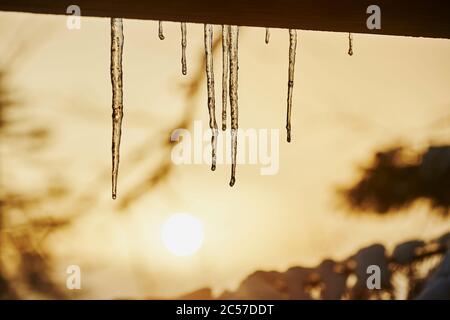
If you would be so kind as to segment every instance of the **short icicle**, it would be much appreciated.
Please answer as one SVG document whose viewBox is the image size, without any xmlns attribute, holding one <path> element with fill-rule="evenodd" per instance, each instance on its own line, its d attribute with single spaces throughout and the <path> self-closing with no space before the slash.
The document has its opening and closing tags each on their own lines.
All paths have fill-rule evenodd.
<svg viewBox="0 0 450 320">
<path fill-rule="evenodd" d="M 229 90 L 231 110 L 231 144 L 232 142 L 231 155 L 232 159 L 231 178 L 229 184 L 231 186 L 235 185 L 236 175 L 236 164 L 237 146 L 238 124 L 238 50 L 239 26 L 230 26 L 229 34 L 230 40 L 230 83 Z"/>
<path fill-rule="evenodd" d="M 289 36 L 290 40 L 289 51 L 289 58 L 288 81 L 288 86 L 287 109 L 286 127 L 287 131 L 287 142 L 291 142 L 291 122 L 292 102 L 292 98 L 294 82 L 294 77 L 295 61 L 297 41 L 297 31 L 294 29 L 289 29 Z"/>
<path fill-rule="evenodd" d="M 164 40 L 165 38 L 163 32 L 163 26 L 162 21 L 159 21 L 158 30 L 158 35 L 160 40 Z"/>
<path fill-rule="evenodd" d="M 123 114 L 123 98 L 122 75 L 122 58 L 124 37 L 123 32 L 123 23 L 121 18 L 111 18 L 111 63 L 110 67 L 112 88 L 112 126 L 113 124 L 112 133 L 112 198 L 116 200 L 117 192 L 118 173 L 119 165 L 120 146 L 121 138 L 121 129 Z"/>
<path fill-rule="evenodd" d="M 349 33 L 348 36 L 349 46 L 348 55 L 352 56 L 353 54 L 353 37 L 352 33 Z"/>
<path fill-rule="evenodd" d="M 209 121 L 209 125 L 212 132 L 211 144 L 212 150 L 212 162 L 211 169 L 213 172 L 216 168 L 216 155 L 217 143 L 218 129 L 215 114 L 215 94 L 214 83 L 213 60 L 212 44 L 213 40 L 213 26 L 210 24 L 204 24 L 204 40 L 205 44 L 206 64 L 207 86 L 208 101 Z"/>
<path fill-rule="evenodd" d="M 265 43 L 268 44 L 269 44 L 270 36 L 270 29 L 268 28 L 266 28 L 265 33 Z"/>
<path fill-rule="evenodd" d="M 182 55 L 182 60 L 181 58 L 182 66 L 182 74 L 185 75 L 187 74 L 186 52 L 187 40 L 187 33 L 186 24 L 187 23 L 183 22 L 181 24 L 181 32 L 182 38 L 181 36 Z"/>
<path fill-rule="evenodd" d="M 227 115 L 226 111 L 227 107 L 227 101 L 229 81 L 229 31 L 230 27 L 227 25 L 222 25 L 222 56 L 223 60 L 222 79 L 222 130 L 225 131 L 226 129 L 226 121 Z"/>
</svg>

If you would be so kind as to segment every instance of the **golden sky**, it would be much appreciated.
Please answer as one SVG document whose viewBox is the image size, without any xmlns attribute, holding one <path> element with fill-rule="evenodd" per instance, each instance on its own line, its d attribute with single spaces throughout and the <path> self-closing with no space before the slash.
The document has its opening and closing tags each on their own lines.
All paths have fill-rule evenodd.
<svg viewBox="0 0 450 320">
<path fill-rule="evenodd" d="M 362 246 L 378 241 L 391 247 L 399 241 L 412 238 L 430 238 L 448 230 L 450 223 L 432 214 L 426 203 L 418 203 L 404 213 L 382 219 L 371 216 L 352 216 L 337 206 L 334 189 L 356 177 L 356 167 L 368 162 L 373 151 L 402 141 L 419 150 L 434 142 L 450 142 L 450 40 L 354 34 L 354 56 L 347 56 L 347 33 L 299 31 L 293 105 L 293 142 L 287 145 L 284 132 L 287 86 L 288 30 L 271 30 L 270 45 L 264 43 L 264 28 L 241 28 L 239 47 L 239 121 L 242 128 L 280 128 L 280 170 L 276 176 L 260 176 L 258 166 L 238 165 L 237 182 L 233 189 L 228 186 L 230 166 L 221 164 L 213 174 L 207 165 L 179 165 L 165 183 L 120 214 L 110 196 L 110 179 L 94 187 L 101 201 L 77 222 L 69 231 L 55 234 L 53 243 L 62 280 L 67 265 L 80 264 L 83 273 L 84 297 L 172 296 L 207 285 L 218 291 L 224 288 L 234 288 L 243 277 L 257 269 L 283 270 L 293 265 L 314 265 L 326 257 L 343 258 Z M 46 171 L 63 178 L 73 186 L 74 193 L 92 186 L 93 177 L 110 170 L 111 118 L 111 85 L 109 71 L 110 32 L 108 19 L 83 18 L 81 29 L 68 31 L 65 17 L 9 13 L 0 13 L 1 55 L 22 35 L 34 40 L 30 50 L 12 71 L 12 85 L 21 92 L 26 109 L 36 122 L 50 126 L 54 133 L 49 146 L 30 155 L 37 164 L 46 164 Z M 198 68 L 203 47 L 203 25 L 188 24 L 187 76 L 181 76 L 180 27 L 178 23 L 164 23 L 165 41 L 158 40 L 156 21 L 124 20 L 124 114 L 118 198 L 141 173 L 130 165 L 127 155 L 151 134 L 162 141 L 169 138 L 157 133 L 175 123 L 184 109 L 184 97 L 180 87 L 190 81 L 191 71 Z M 201 219 L 205 229 L 205 243 L 197 254 L 187 257 L 173 257 L 161 244 L 160 233 L 163 222 L 174 212 L 187 212 Z M 44 178 L 33 168 L 5 159 L 3 166 L 21 178 L 12 183 L 28 190 L 38 189 Z M 203 80 L 204 87 L 196 103 L 195 118 L 207 126 L 206 84 Z M 220 110 L 221 54 L 215 55 L 216 92 L 217 106 Z"/>
</svg>

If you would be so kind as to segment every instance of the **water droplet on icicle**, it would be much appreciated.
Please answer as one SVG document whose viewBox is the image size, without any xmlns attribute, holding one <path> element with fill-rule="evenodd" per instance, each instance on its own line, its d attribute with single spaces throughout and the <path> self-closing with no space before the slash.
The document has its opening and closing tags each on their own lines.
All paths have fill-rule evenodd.
<svg viewBox="0 0 450 320">
<path fill-rule="evenodd" d="M 230 26 L 229 34 L 230 40 L 230 89 L 229 96 L 230 94 L 231 116 L 231 140 L 232 146 L 231 150 L 232 162 L 231 177 L 229 185 L 232 186 L 235 184 L 236 176 L 236 166 L 237 144 L 238 122 L 238 48 L 239 26 Z"/>
<path fill-rule="evenodd" d="M 266 28 L 265 33 L 265 43 L 268 44 L 269 44 L 270 36 L 270 32 L 269 28 Z"/>
<path fill-rule="evenodd" d="M 185 75 L 187 74 L 186 52 L 187 40 L 187 33 L 186 24 L 187 23 L 183 22 L 181 24 L 181 32 L 182 38 L 181 36 L 182 55 L 182 60 L 181 58 L 182 66 L 182 74 Z"/>
<path fill-rule="evenodd" d="M 229 32 L 230 26 L 226 25 L 222 25 L 222 56 L 223 60 L 222 79 L 222 130 L 225 131 L 226 129 L 226 122 L 227 114 L 226 116 L 227 101 L 229 81 Z"/>
<path fill-rule="evenodd" d="M 121 18 L 111 18 L 111 64 L 110 68 L 112 87 L 112 126 L 113 124 L 112 133 L 112 198 L 116 200 L 117 192 L 117 187 L 119 162 L 121 135 L 121 129 L 123 114 L 123 98 L 122 75 L 122 58 L 124 37 L 123 32 L 123 23 Z"/>
<path fill-rule="evenodd" d="M 348 36 L 349 46 L 348 55 L 352 56 L 353 54 L 353 37 L 352 33 L 349 33 Z"/>
<path fill-rule="evenodd" d="M 162 21 L 159 21 L 158 31 L 158 35 L 160 40 L 164 40 L 165 38 L 163 32 L 163 26 Z"/>
<path fill-rule="evenodd" d="M 215 114 L 215 94 L 214 83 L 213 60 L 212 44 L 213 40 L 213 28 L 211 24 L 204 24 L 204 40 L 205 44 L 206 64 L 207 86 L 208 101 L 209 121 L 209 125 L 212 132 L 211 144 L 212 148 L 212 161 L 211 170 L 214 171 L 216 167 L 216 155 L 217 143 L 218 129 Z"/>
<path fill-rule="evenodd" d="M 294 77 L 295 61 L 297 41 L 297 31 L 294 29 L 289 29 L 289 36 L 290 40 L 289 51 L 289 58 L 288 81 L 288 86 L 287 109 L 287 118 L 286 122 L 287 136 L 287 142 L 291 142 L 291 122 L 292 102 L 292 98 L 294 82 Z"/>
</svg>

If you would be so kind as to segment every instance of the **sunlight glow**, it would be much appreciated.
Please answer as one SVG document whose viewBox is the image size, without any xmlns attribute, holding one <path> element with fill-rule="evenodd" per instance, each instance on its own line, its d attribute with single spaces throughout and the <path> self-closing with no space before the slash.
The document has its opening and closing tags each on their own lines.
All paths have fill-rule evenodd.
<svg viewBox="0 0 450 320">
<path fill-rule="evenodd" d="M 186 256 L 194 254 L 201 248 L 204 237 L 203 226 L 200 220 L 189 214 L 183 213 L 178 213 L 169 217 L 169 218 L 162 227 L 161 237 L 164 244 L 170 252 L 177 256 Z"/>
</svg>

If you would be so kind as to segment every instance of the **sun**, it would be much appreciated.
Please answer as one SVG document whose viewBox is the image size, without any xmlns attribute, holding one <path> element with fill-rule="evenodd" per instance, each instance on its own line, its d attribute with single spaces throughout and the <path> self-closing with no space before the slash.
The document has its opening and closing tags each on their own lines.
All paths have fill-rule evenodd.
<svg viewBox="0 0 450 320">
<path fill-rule="evenodd" d="M 162 228 L 161 237 L 164 244 L 169 251 L 177 256 L 187 256 L 196 253 L 201 247 L 203 243 L 204 237 L 203 225 L 201 221 L 190 214 L 182 213 L 177 213 L 170 216 L 164 224 Z"/>
</svg>

